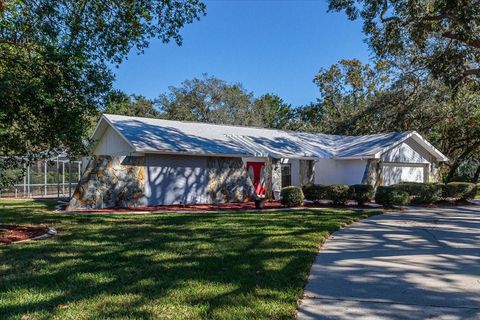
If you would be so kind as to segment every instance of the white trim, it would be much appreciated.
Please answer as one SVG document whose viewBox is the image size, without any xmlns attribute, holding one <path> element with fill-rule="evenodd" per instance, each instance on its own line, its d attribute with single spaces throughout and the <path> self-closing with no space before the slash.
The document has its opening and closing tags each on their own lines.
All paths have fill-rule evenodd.
<svg viewBox="0 0 480 320">
<path fill-rule="evenodd" d="M 102 117 L 100 119 L 97 123 L 93 132 L 90 137 L 90 140 L 94 140 L 94 137 L 99 129 L 100 125 L 101 124 L 104 117 L 104 115 L 102 115 Z"/>
<path fill-rule="evenodd" d="M 420 163 L 402 162 L 382 162 L 382 165 L 385 166 L 405 167 L 423 167 L 431 165 L 428 163 Z"/>
<path fill-rule="evenodd" d="M 442 162 L 447 162 L 449 159 L 441 152 L 437 149 L 430 143 L 418 133 L 414 130 L 412 135 L 415 139 L 416 137 L 415 141 L 422 145 L 423 143 L 423 147 L 428 150 L 429 148 L 433 154 L 436 155 L 437 160 L 441 161 Z"/>
<path fill-rule="evenodd" d="M 376 155 L 380 156 L 401 144 L 410 138 L 412 138 L 437 159 L 438 161 L 443 162 L 447 162 L 449 159 L 442 153 L 431 144 L 417 132 L 415 131 L 410 132 L 410 133 L 400 140 L 385 148 L 377 153 Z"/>
<path fill-rule="evenodd" d="M 375 159 L 379 159 L 380 157 L 377 152 L 377 154 L 371 155 L 356 156 L 342 157 L 332 157 L 331 159 L 336 160 L 362 160 Z M 329 159 L 331 158 L 315 158 L 318 159 Z"/>
<path fill-rule="evenodd" d="M 105 115 L 102 115 L 101 119 L 99 121 L 91 138 L 92 140 L 100 126 L 101 122 L 104 121 L 125 141 L 129 146 L 133 149 L 132 152 L 138 152 L 137 148 L 121 133 Z"/>
</svg>

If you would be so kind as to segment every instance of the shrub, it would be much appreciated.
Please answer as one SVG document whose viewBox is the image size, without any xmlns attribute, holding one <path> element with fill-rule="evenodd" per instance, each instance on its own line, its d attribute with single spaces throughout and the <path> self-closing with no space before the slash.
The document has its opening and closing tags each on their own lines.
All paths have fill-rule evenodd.
<svg viewBox="0 0 480 320">
<path fill-rule="evenodd" d="M 411 198 L 412 202 L 417 203 L 425 204 L 429 204 L 437 202 L 441 200 L 443 196 L 444 190 L 443 184 L 435 183 L 427 183 L 407 182 L 403 182 L 396 185 L 392 186 L 395 190 L 407 192 Z"/>
<path fill-rule="evenodd" d="M 289 186 L 287 187 L 282 188 L 280 196 L 281 196 L 281 202 L 282 204 L 290 207 L 295 206 L 303 205 L 304 195 L 301 188 L 294 186 Z"/>
<path fill-rule="evenodd" d="M 303 194 L 304 192 L 305 199 L 312 201 L 317 201 L 325 199 L 327 199 L 327 186 L 323 185 L 308 184 L 302 187 Z"/>
<path fill-rule="evenodd" d="M 390 186 L 396 190 L 407 192 L 410 196 L 414 197 L 416 195 L 420 194 L 425 185 L 424 183 L 412 182 L 400 182 L 400 183 Z"/>
<path fill-rule="evenodd" d="M 474 183 L 460 182 L 451 182 L 446 185 L 446 191 L 445 189 L 446 197 L 448 197 L 453 198 L 461 200 L 466 200 L 475 198 L 477 191 L 477 187 Z"/>
<path fill-rule="evenodd" d="M 399 190 L 394 187 L 390 186 L 379 186 L 375 194 L 375 202 L 387 208 L 391 208 L 397 205 L 406 205 L 410 203 L 410 197 L 408 193 L 404 191 Z"/>
<path fill-rule="evenodd" d="M 335 184 L 327 187 L 327 198 L 332 201 L 335 205 L 342 205 L 346 203 L 349 198 L 349 187 L 348 185 L 340 184 Z"/>
<path fill-rule="evenodd" d="M 362 205 L 370 201 L 374 198 L 374 188 L 372 185 L 364 184 L 358 184 L 350 186 L 349 194 L 350 194 L 349 198 L 354 200 L 357 201 L 358 205 Z"/>
</svg>

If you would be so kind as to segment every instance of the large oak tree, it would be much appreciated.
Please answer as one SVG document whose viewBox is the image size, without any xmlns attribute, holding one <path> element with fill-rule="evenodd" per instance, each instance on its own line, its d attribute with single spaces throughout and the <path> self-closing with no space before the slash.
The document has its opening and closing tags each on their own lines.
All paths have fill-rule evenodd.
<svg viewBox="0 0 480 320">
<path fill-rule="evenodd" d="M 466 79 L 480 80 L 480 4 L 478 0 L 461 0 L 457 1 L 445 0 L 351 0 L 329 0 L 329 11 L 344 11 L 351 20 L 362 18 L 364 32 L 371 48 L 379 58 L 387 58 L 391 56 L 409 56 L 412 63 L 426 68 L 437 78 L 444 80 L 449 85 L 456 85 Z"/>
<path fill-rule="evenodd" d="M 165 42 L 172 40 L 179 44 L 183 41 L 180 32 L 183 26 L 196 20 L 205 13 L 205 5 L 198 0 L 139 0 L 135 1 L 65 0 L 0 0 L 0 182 L 7 167 L 14 165 L 18 155 L 33 159 L 59 149 L 66 150 L 72 155 L 81 153 L 90 118 L 103 103 L 111 88 L 112 76 L 110 66 L 119 64 L 132 49 L 142 52 L 153 37 Z"/>
</svg>

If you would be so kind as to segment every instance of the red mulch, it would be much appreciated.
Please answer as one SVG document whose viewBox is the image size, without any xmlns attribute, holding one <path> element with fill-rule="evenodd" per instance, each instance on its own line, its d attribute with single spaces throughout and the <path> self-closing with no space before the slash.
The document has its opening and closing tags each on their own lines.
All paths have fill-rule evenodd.
<svg viewBox="0 0 480 320">
<path fill-rule="evenodd" d="M 242 202 L 240 203 L 233 203 L 211 204 L 172 205 L 154 206 L 135 207 L 129 208 L 122 208 L 100 209 L 85 209 L 75 210 L 75 212 L 117 212 L 154 211 L 163 211 L 167 212 L 184 211 L 237 211 L 252 210 L 256 209 L 254 202 Z M 274 209 L 285 208 L 279 201 L 272 201 L 270 202 L 265 202 L 265 209 Z"/>
<path fill-rule="evenodd" d="M 94 209 L 83 209 L 75 210 L 72 212 L 100 213 L 109 213 L 113 212 L 117 213 L 128 212 L 151 212 L 155 211 L 172 212 L 177 212 L 187 211 L 191 212 L 214 211 L 238 211 L 257 210 L 254 202 L 241 202 L 237 203 L 206 204 L 176 205 L 150 206 L 127 208 Z M 311 203 L 307 203 L 302 207 L 309 208 L 341 208 L 345 209 L 352 208 L 351 206 L 334 206 L 331 204 Z M 287 208 L 278 201 L 266 201 L 265 204 L 264 209 L 278 209 Z M 364 209 L 375 209 L 371 206 L 353 206 L 353 208 Z"/>
<path fill-rule="evenodd" d="M 41 226 L 34 227 L 30 226 L 24 226 L 4 225 L 0 225 L 0 243 L 7 244 L 14 242 L 30 239 L 47 233 L 48 229 L 47 227 Z"/>
</svg>

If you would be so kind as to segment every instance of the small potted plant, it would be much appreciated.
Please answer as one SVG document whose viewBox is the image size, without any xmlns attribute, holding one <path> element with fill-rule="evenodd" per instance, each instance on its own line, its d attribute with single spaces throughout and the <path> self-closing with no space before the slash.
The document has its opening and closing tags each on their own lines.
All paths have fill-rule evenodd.
<svg viewBox="0 0 480 320">
<path fill-rule="evenodd" d="M 265 207 L 265 203 L 266 199 L 265 195 L 262 195 L 254 194 L 254 198 L 255 208 L 258 209 L 263 209 Z"/>
</svg>

